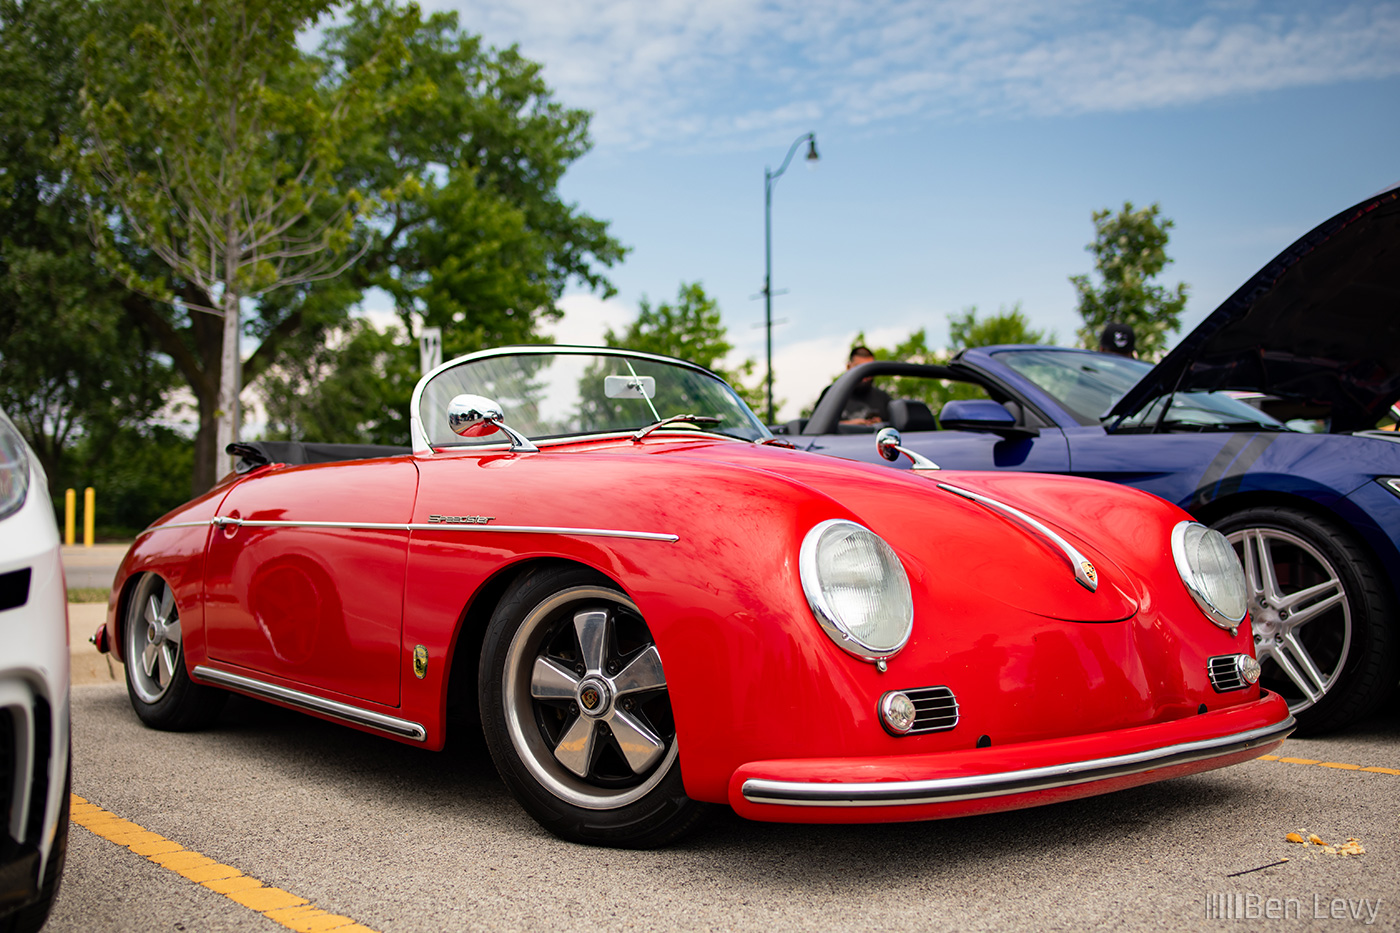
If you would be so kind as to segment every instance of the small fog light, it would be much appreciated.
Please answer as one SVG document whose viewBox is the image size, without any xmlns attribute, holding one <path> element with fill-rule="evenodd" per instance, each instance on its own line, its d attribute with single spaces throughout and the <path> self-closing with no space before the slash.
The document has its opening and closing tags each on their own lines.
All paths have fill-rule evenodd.
<svg viewBox="0 0 1400 933">
<path fill-rule="evenodd" d="M 1236 664 L 1240 677 L 1248 684 L 1255 684 L 1259 679 L 1261 671 L 1260 663 L 1254 658 L 1243 654 L 1238 656 Z"/>
<path fill-rule="evenodd" d="M 889 692 L 881 698 L 879 706 L 884 727 L 892 734 L 899 736 L 908 734 L 915 724 L 916 712 L 914 702 L 906 694 L 899 692 Z"/>
</svg>

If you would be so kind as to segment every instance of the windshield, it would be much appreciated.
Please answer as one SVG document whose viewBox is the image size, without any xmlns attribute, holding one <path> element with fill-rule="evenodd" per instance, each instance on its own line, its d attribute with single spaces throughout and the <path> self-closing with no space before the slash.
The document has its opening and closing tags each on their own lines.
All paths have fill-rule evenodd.
<svg viewBox="0 0 1400 933">
<path fill-rule="evenodd" d="M 718 419 L 718 423 L 668 425 L 664 430 L 715 432 L 750 441 L 770 437 L 768 431 L 726 383 L 702 369 L 665 358 L 592 348 L 548 347 L 491 351 L 466 357 L 431 375 L 418 389 L 416 411 L 427 440 L 434 447 L 492 444 L 508 440 L 500 431 L 479 439 L 459 437 L 447 425 L 447 409 L 452 399 L 461 394 L 473 394 L 493 400 L 501 407 L 507 425 L 534 441 L 583 435 L 633 432 L 679 414 Z"/>
<path fill-rule="evenodd" d="M 1149 363 L 1112 354 L 1063 348 L 998 351 L 995 358 L 1034 383 L 1053 398 L 1081 424 L 1092 425 L 1101 423 L 1102 418 L 1127 391 L 1153 368 Z M 1161 421 L 1163 426 L 1178 430 L 1289 430 L 1283 423 L 1233 396 L 1223 392 L 1186 392 L 1171 394 L 1164 419 L 1163 408 L 1168 400 L 1159 396 L 1123 423 L 1119 429 L 1152 429 Z"/>
</svg>

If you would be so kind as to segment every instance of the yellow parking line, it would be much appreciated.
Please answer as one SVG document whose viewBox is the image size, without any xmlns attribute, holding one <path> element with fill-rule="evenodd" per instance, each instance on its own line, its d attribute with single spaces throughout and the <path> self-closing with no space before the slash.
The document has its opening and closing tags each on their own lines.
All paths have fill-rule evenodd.
<svg viewBox="0 0 1400 933">
<path fill-rule="evenodd" d="M 329 913 L 312 905 L 305 899 L 279 888 L 269 886 L 231 866 L 225 865 L 122 818 L 75 795 L 71 795 L 71 820 L 95 834 L 209 889 L 298 933 L 377 933 L 348 917 Z"/>
<path fill-rule="evenodd" d="M 1335 762 L 1324 762 L 1319 760 L 1269 755 L 1263 755 L 1256 760 L 1265 761 L 1277 761 L 1283 763 L 1310 765 L 1334 769 L 1393 775 L 1400 776 L 1400 769 L 1380 767 L 1376 766 L 1364 767 L 1354 764 Z"/>
</svg>

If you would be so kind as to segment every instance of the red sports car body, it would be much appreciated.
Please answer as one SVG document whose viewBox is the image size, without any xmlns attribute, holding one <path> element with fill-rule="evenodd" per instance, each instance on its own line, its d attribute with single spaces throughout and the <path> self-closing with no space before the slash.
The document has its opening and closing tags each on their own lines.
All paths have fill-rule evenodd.
<svg viewBox="0 0 1400 933">
<path fill-rule="evenodd" d="M 568 839 L 615 845 L 660 845 L 690 828 L 707 803 L 728 805 L 750 819 L 822 822 L 917 820 L 1002 810 L 1095 794 L 1244 761 L 1276 748 L 1293 726 L 1285 702 L 1258 687 L 1240 569 L 1232 550 L 1175 506 L 1133 489 L 1071 477 L 878 468 L 782 448 L 719 378 L 678 360 L 593 348 L 534 347 L 489 351 L 449 363 L 424 377 L 413 399 L 414 448 L 401 451 L 269 444 L 243 446 L 240 470 L 140 535 L 118 573 L 100 643 L 125 660 L 133 707 L 153 727 L 192 728 L 210 720 L 227 690 L 246 694 L 402 741 L 440 749 L 458 712 L 475 707 L 497 766 L 516 797 L 545 827 Z"/>
</svg>

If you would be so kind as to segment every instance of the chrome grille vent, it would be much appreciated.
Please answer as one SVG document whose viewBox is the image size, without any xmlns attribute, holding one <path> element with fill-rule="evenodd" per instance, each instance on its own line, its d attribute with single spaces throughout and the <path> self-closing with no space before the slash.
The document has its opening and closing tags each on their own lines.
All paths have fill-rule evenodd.
<svg viewBox="0 0 1400 933">
<path fill-rule="evenodd" d="M 918 734 L 952 729 L 957 724 L 959 717 L 959 709 L 955 694 L 946 686 L 929 687 L 909 689 L 900 691 L 912 700 L 916 711 L 915 722 L 908 734 Z"/>
<path fill-rule="evenodd" d="M 1209 678 L 1214 689 L 1218 692 L 1225 692 L 1242 689 L 1249 686 L 1240 671 L 1238 663 L 1239 655 L 1214 656 L 1208 659 L 1208 670 Z"/>
</svg>

